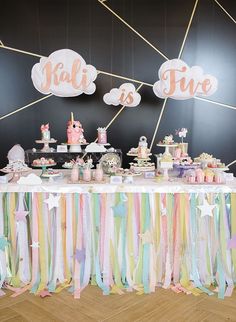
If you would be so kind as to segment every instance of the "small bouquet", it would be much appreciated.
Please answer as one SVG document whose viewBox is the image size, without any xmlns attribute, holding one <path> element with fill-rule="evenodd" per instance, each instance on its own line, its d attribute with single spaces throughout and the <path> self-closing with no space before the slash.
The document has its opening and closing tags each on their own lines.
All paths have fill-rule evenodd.
<svg viewBox="0 0 236 322">
<path fill-rule="evenodd" d="M 178 135 L 181 139 L 183 144 L 183 138 L 185 138 L 188 132 L 187 128 L 182 128 L 177 130 L 176 131 L 176 135 Z"/>
<path fill-rule="evenodd" d="M 46 125 L 42 124 L 40 128 L 41 130 L 41 132 L 45 132 L 49 130 L 49 123 L 45 124 Z"/>
</svg>

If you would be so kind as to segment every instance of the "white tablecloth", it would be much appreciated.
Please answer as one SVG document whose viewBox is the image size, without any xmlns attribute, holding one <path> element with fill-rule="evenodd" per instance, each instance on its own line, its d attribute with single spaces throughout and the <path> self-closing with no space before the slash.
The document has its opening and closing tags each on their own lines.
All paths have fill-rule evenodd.
<svg viewBox="0 0 236 322">
<path fill-rule="evenodd" d="M 186 184 L 182 179 L 176 178 L 172 178 L 172 181 L 166 181 L 159 182 L 155 179 L 145 179 L 142 177 L 134 177 L 134 182 L 131 184 L 110 184 L 109 178 L 106 178 L 106 183 L 99 184 L 94 182 L 75 184 L 69 183 L 70 177 L 70 170 L 62 170 L 63 177 L 54 179 L 54 182 L 51 182 L 47 179 L 43 179 L 43 183 L 39 185 L 25 185 L 14 183 L 0 184 L 0 192 L 33 192 L 76 193 L 84 193 L 88 192 L 99 193 L 116 193 L 114 192 L 147 193 L 153 192 L 162 193 L 211 193 L 227 193 L 236 192 L 236 179 L 225 184 Z M 32 171 L 37 174 L 41 174 L 39 170 Z"/>
</svg>

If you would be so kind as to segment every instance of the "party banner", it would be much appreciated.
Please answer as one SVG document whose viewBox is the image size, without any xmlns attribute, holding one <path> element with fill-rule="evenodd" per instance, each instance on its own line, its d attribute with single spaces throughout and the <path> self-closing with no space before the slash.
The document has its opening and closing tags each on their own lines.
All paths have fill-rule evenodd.
<svg viewBox="0 0 236 322">
<path fill-rule="evenodd" d="M 179 59 L 174 59 L 165 62 L 161 66 L 158 73 L 159 81 L 155 82 L 153 86 L 153 90 L 156 96 L 163 98 L 167 98 L 167 97 L 178 100 L 184 100 L 192 98 L 195 96 L 202 96 L 204 97 L 209 96 L 216 92 L 218 84 L 216 77 L 208 74 L 204 74 L 203 70 L 200 66 L 196 66 L 190 67 L 183 61 Z"/>
<path fill-rule="evenodd" d="M 94 93 L 96 89 L 94 82 L 97 76 L 97 71 L 95 67 L 91 65 L 87 65 L 84 59 L 79 54 L 72 50 L 68 49 L 62 49 L 54 52 L 46 58 L 41 58 L 39 63 L 35 64 L 32 69 L 31 76 L 35 88 L 40 92 L 44 94 L 49 94 L 51 93 L 57 96 L 64 97 L 71 97 L 80 95 L 84 93 L 89 95 Z"/>
</svg>

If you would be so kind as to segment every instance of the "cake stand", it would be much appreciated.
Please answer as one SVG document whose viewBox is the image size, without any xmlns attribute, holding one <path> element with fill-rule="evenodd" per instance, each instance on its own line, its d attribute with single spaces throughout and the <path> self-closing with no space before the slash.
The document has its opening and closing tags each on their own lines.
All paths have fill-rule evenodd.
<svg viewBox="0 0 236 322">
<path fill-rule="evenodd" d="M 43 152 L 51 152 L 52 150 L 50 149 L 53 149 L 49 147 L 49 144 L 52 144 L 57 142 L 58 141 L 54 139 L 46 140 L 40 139 L 42 140 L 36 140 L 35 142 L 38 144 L 44 144 L 43 148 L 40 150 Z"/>
<path fill-rule="evenodd" d="M 135 172 L 139 172 L 154 171 L 155 169 L 155 165 L 152 164 L 154 163 L 148 162 L 150 160 L 149 156 L 148 158 L 137 158 L 137 156 L 134 160 L 138 162 L 136 163 L 130 163 L 131 167 L 131 171 L 132 170 Z"/>
<path fill-rule="evenodd" d="M 27 168 L 22 169 L 18 170 L 8 170 L 3 168 L 2 170 L 1 168 L 1 172 L 8 174 L 13 174 L 12 178 L 8 181 L 11 182 L 17 182 L 20 178 L 22 174 L 30 171 L 32 169 L 27 167 Z"/>
<path fill-rule="evenodd" d="M 56 163 L 54 163 L 52 164 L 36 165 L 32 164 L 31 166 L 35 168 L 40 168 L 42 169 L 42 173 L 40 175 L 41 178 L 47 177 L 45 176 L 47 173 L 47 168 L 53 167 L 56 166 Z"/>
<path fill-rule="evenodd" d="M 157 144 L 158 147 L 164 147 L 165 149 L 164 155 L 171 155 L 169 148 L 174 148 L 178 146 L 179 144 L 177 143 L 173 143 L 175 144 Z"/>
<path fill-rule="evenodd" d="M 179 172 L 178 177 L 181 178 L 184 176 L 185 171 L 192 169 L 195 169 L 200 167 L 200 165 L 199 164 L 195 164 L 183 165 L 174 164 L 174 169 L 175 167 L 178 171 L 179 169 Z"/>
<path fill-rule="evenodd" d="M 73 143 L 71 144 L 67 143 L 63 143 L 61 144 L 69 146 L 69 152 L 72 153 L 81 153 L 82 151 L 81 146 L 90 144 L 88 143 Z"/>
<path fill-rule="evenodd" d="M 129 152 L 125 155 L 133 157 L 138 157 L 138 153 L 129 153 Z M 147 156 L 151 156 L 152 154 L 153 153 L 148 153 Z"/>
<path fill-rule="evenodd" d="M 163 176 L 164 180 L 168 180 L 167 181 L 169 180 L 169 176 L 168 171 L 172 169 L 173 167 L 173 162 L 160 162 L 160 166 L 163 171 Z"/>
</svg>

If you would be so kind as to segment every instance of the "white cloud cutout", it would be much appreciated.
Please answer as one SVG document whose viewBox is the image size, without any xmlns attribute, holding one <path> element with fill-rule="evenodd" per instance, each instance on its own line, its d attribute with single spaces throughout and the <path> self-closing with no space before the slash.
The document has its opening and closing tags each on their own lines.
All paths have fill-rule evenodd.
<svg viewBox="0 0 236 322">
<path fill-rule="evenodd" d="M 42 184 L 42 182 L 41 178 L 36 175 L 32 173 L 27 176 L 23 177 L 21 177 L 17 182 L 18 184 L 29 185 L 37 185 Z"/>
<path fill-rule="evenodd" d="M 39 63 L 34 65 L 31 72 L 31 78 L 36 89 L 43 94 L 49 94 L 51 93 L 57 96 L 64 97 L 71 97 L 80 95 L 84 93 L 89 95 L 94 93 L 96 89 L 96 86 L 94 82 L 97 76 L 97 71 L 95 67 L 91 65 L 87 65 L 84 59 L 79 54 L 72 50 L 68 49 L 62 49 L 54 52 L 46 58 L 41 58 Z"/>
<path fill-rule="evenodd" d="M 107 150 L 103 145 L 99 145 L 99 144 L 92 142 L 94 143 L 90 143 L 85 149 L 86 152 L 106 152 Z"/>
<path fill-rule="evenodd" d="M 165 62 L 161 66 L 159 70 L 158 75 L 160 80 L 154 83 L 153 88 L 155 95 L 161 98 L 165 98 L 169 97 L 173 99 L 179 100 L 183 100 L 191 98 L 195 96 L 202 96 L 204 97 L 212 95 L 217 89 L 218 84 L 218 80 L 213 76 L 208 74 L 204 74 L 203 70 L 200 66 L 196 66 L 190 67 L 183 61 L 179 59 L 174 59 Z"/>
<path fill-rule="evenodd" d="M 141 96 L 140 94 L 136 92 L 135 86 L 131 83 L 123 83 L 119 88 L 115 88 L 111 89 L 109 93 L 106 93 L 103 97 L 104 102 L 108 105 L 115 105 L 113 106 L 124 105 L 130 107 L 134 107 L 138 106 L 141 100 Z"/>
</svg>

